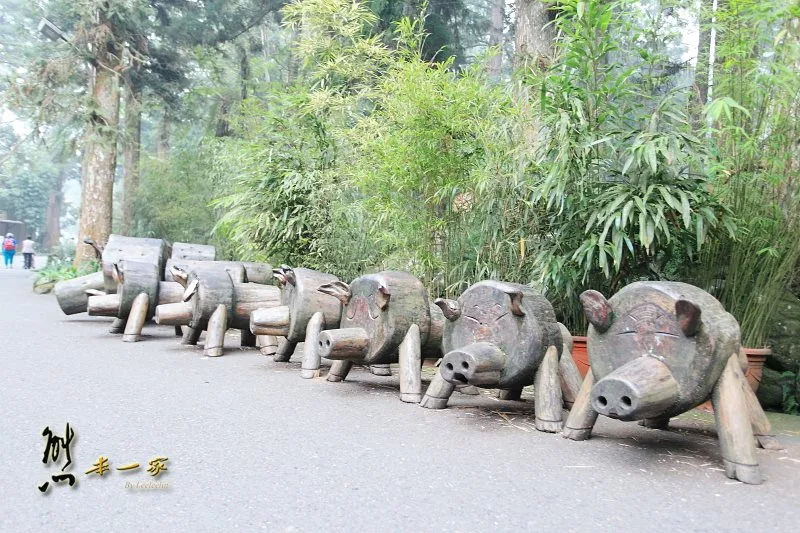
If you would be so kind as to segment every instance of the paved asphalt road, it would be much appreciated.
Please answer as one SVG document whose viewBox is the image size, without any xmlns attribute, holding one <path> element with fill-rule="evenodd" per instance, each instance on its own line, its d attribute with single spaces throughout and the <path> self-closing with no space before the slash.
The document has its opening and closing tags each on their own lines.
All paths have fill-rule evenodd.
<svg viewBox="0 0 800 533">
<path fill-rule="evenodd" d="M 235 336 L 229 337 L 230 354 L 214 359 L 202 357 L 200 348 L 180 347 L 170 328 L 147 326 L 144 341 L 129 345 L 106 333 L 108 320 L 61 314 L 52 295 L 33 295 L 29 272 L 0 270 L 2 458 L 0 531 L 305 531 L 775 531 L 795 531 L 800 523 L 800 434 L 789 432 L 779 437 L 786 452 L 758 452 L 766 483 L 751 487 L 725 478 L 712 425 L 680 419 L 677 430 L 660 431 L 603 419 L 592 440 L 578 443 L 532 430 L 531 404 L 480 398 L 461 397 L 457 408 L 434 412 L 398 401 L 397 380 L 354 371 L 349 382 L 337 384 L 299 378 L 299 363 L 276 364 L 252 350 L 238 350 Z M 58 470 L 42 463 L 45 425 L 61 436 L 68 421 L 76 434 L 71 447 L 75 488 L 52 484 L 45 496 L 36 488 Z M 130 461 L 144 465 L 136 471 L 108 471 L 103 477 L 84 475 L 101 454 L 109 459 L 112 469 Z M 150 458 L 168 456 L 168 471 L 153 479 L 146 471 Z M 169 489 L 131 489 L 124 486 L 150 480 L 169 484 Z"/>
</svg>

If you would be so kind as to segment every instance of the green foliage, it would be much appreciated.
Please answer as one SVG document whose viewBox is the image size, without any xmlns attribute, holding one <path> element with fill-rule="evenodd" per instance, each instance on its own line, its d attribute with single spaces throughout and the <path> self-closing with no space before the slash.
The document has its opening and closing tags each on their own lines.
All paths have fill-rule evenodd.
<svg viewBox="0 0 800 533">
<path fill-rule="evenodd" d="M 216 229 L 217 233 L 230 241 L 238 257 L 308 265 L 314 264 L 314 240 L 330 219 L 328 212 L 329 198 L 326 194 L 327 173 L 334 156 L 334 148 L 323 124 L 309 109 L 308 95 L 302 92 L 295 94 L 278 92 L 260 100 L 250 99 L 243 102 L 238 116 L 231 124 L 237 136 L 217 140 L 211 168 L 220 183 L 224 183 L 225 194 L 217 196 L 214 204 L 222 214 Z"/>
<path fill-rule="evenodd" d="M 522 144 L 524 139 L 519 123 L 519 109 L 508 87 L 488 84 L 478 65 L 459 74 L 452 71 L 450 61 L 431 65 L 420 58 L 414 27 L 407 24 L 399 28 L 400 52 L 371 95 L 372 112 L 358 117 L 352 129 L 347 132 L 354 151 L 342 170 L 360 190 L 363 208 L 384 266 L 409 270 L 421 277 L 433 293 L 455 293 L 470 283 L 493 274 L 519 280 L 519 235 L 497 230 L 510 222 L 506 217 L 514 210 L 521 215 L 527 211 L 520 198 L 507 198 L 512 182 L 519 186 L 521 169 L 525 166 Z M 525 228 L 536 224 L 523 218 L 512 221 L 511 226 Z"/>
<path fill-rule="evenodd" d="M 577 328 L 584 321 L 575 296 L 586 287 L 612 294 L 629 282 L 645 279 L 662 279 L 683 274 L 726 212 L 713 195 L 704 170 L 705 144 L 696 135 L 684 110 L 685 90 L 675 89 L 661 95 L 653 89 L 660 83 L 658 70 L 652 67 L 665 60 L 650 48 L 636 49 L 643 29 L 636 27 L 629 0 L 610 2 L 571 0 L 560 4 L 561 14 L 556 23 L 559 34 L 556 63 L 541 77 L 530 82 L 541 88 L 539 102 L 542 138 L 534 200 L 548 210 L 536 256 L 541 281 L 569 326 Z M 620 55 L 619 40 L 631 43 L 637 62 L 625 65 L 612 59 Z"/>
<path fill-rule="evenodd" d="M 49 257 L 46 267 L 37 270 L 34 285 L 39 285 L 50 282 L 54 282 L 71 279 L 95 272 L 101 268 L 99 262 L 95 261 L 86 262 L 78 268 L 72 266 L 72 257 L 61 257 L 54 255 Z"/>
<path fill-rule="evenodd" d="M 800 391 L 800 374 L 791 371 L 787 371 L 780 374 L 780 382 L 782 393 L 782 409 L 784 413 L 789 414 L 800 415 L 800 404 L 798 404 L 798 391 Z"/>
<path fill-rule="evenodd" d="M 158 237 L 181 242 L 211 243 L 219 246 L 224 257 L 226 250 L 223 242 L 213 241 L 212 230 L 219 216 L 210 204 L 217 193 L 217 182 L 208 169 L 213 163 L 213 151 L 203 141 L 184 137 L 184 143 L 173 146 L 169 158 L 161 159 L 154 157 L 143 158 L 141 181 L 134 206 L 135 216 L 134 236 Z"/>
<path fill-rule="evenodd" d="M 716 72 L 715 99 L 706 106 L 706 118 L 714 126 L 713 137 L 716 158 L 718 194 L 733 212 L 740 230 L 735 237 L 722 237 L 713 241 L 702 257 L 704 267 L 697 282 L 711 289 L 725 306 L 740 322 L 744 346 L 764 346 L 778 300 L 795 274 L 800 255 L 800 194 L 796 177 L 798 162 L 797 141 L 800 124 L 797 111 L 800 106 L 800 77 L 795 69 L 800 56 L 799 12 L 797 5 L 781 1 L 734 0 L 723 4 L 717 14 L 722 39 L 718 46 L 718 68 Z"/>
</svg>

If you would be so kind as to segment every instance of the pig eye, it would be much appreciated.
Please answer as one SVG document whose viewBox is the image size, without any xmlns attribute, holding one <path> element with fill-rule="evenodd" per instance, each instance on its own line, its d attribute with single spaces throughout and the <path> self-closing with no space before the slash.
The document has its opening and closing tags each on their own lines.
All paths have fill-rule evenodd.
<svg viewBox="0 0 800 533">
<path fill-rule="evenodd" d="M 670 337 L 677 337 L 677 335 L 673 333 L 669 332 L 661 331 L 656 331 L 656 334 Z"/>
</svg>

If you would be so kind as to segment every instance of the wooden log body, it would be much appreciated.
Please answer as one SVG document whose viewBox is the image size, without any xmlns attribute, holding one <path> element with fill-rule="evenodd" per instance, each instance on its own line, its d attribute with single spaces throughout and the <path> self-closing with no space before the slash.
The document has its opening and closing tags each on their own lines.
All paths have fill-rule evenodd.
<svg viewBox="0 0 800 533">
<path fill-rule="evenodd" d="M 114 276 L 114 265 L 122 261 L 133 261 L 155 265 L 158 269 L 159 275 L 163 275 L 164 269 L 168 255 L 168 244 L 162 239 L 128 237 L 115 234 L 111 234 L 102 252 L 101 269 L 103 273 L 106 293 L 114 293 L 117 288 L 117 282 Z"/>
<path fill-rule="evenodd" d="M 615 402 L 604 407 L 608 416 L 630 420 L 676 416 L 708 400 L 730 356 L 739 352 L 740 336 L 738 322 L 710 294 L 694 286 L 676 282 L 637 282 L 625 287 L 608 300 L 595 291 L 588 291 L 580 296 L 590 323 L 587 338 L 587 349 L 595 382 L 591 400 L 595 407 L 603 388 L 618 376 L 633 389 L 627 398 L 639 406 L 635 410 Z M 643 402 L 643 396 L 652 394 L 655 388 L 669 386 L 671 393 L 659 388 L 660 393 L 667 394 L 671 399 L 661 399 L 661 408 L 654 408 L 653 399 Z M 616 397 L 621 403 L 626 394 L 620 393 Z M 639 377 L 632 376 L 631 371 L 639 371 Z M 660 362 L 663 366 L 657 365 L 650 360 Z"/>
<path fill-rule="evenodd" d="M 234 293 L 232 319 L 229 323 L 229 328 L 245 330 L 250 334 L 250 323 L 251 313 L 258 309 L 267 309 L 276 307 L 280 305 L 281 297 L 281 291 L 278 287 L 274 286 L 255 283 L 234 283 L 233 286 Z"/>
<path fill-rule="evenodd" d="M 234 270 L 243 269 L 245 275 L 240 281 L 247 282 L 265 284 L 273 284 L 272 269 L 271 265 L 264 263 L 233 261 L 207 261 L 193 260 L 170 258 L 166 263 L 164 274 L 164 281 L 176 281 L 173 277 L 171 270 L 173 266 L 187 272 L 194 270 L 217 269 L 232 269 Z"/>
<path fill-rule="evenodd" d="M 496 281 L 484 281 L 472 285 L 455 301 L 437 300 L 448 319 L 444 327 L 442 345 L 445 355 L 439 368 L 444 379 L 458 385 L 469 384 L 485 388 L 513 389 L 533 384 L 535 373 L 549 347 L 554 346 L 559 357 L 562 351 L 563 339 L 553 308 L 549 301 L 526 286 Z"/>
<path fill-rule="evenodd" d="M 412 324 L 418 324 L 420 331 L 420 343 L 427 343 L 431 321 L 430 306 L 426 291 L 420 281 L 409 273 L 394 271 L 386 271 L 375 274 L 366 275 L 356 279 L 348 287 L 342 283 L 338 291 L 341 299 L 345 305 L 340 322 L 340 329 L 360 328 L 365 332 L 369 347 L 360 356 L 354 350 L 349 361 L 361 364 L 385 364 L 398 362 L 398 349 Z M 329 330 L 319 336 L 321 340 L 325 334 L 337 335 L 336 330 Z M 336 357 L 336 353 L 331 353 L 331 357 Z"/>
<path fill-rule="evenodd" d="M 170 258 L 179 261 L 189 260 L 196 261 L 214 261 L 216 258 L 216 248 L 212 245 L 208 245 L 177 242 L 172 244 Z"/>
<path fill-rule="evenodd" d="M 195 330 L 206 330 L 211 315 L 217 310 L 219 305 L 223 305 L 227 311 L 226 324 L 232 322 L 235 302 L 234 282 L 228 270 L 213 269 L 200 272 L 196 269 L 189 272 L 189 286 L 195 288 L 190 301 L 193 307 L 192 317 L 188 326 Z M 239 282 L 244 281 L 240 276 Z"/>
<path fill-rule="evenodd" d="M 102 272 L 97 272 L 69 280 L 60 281 L 55 284 L 54 290 L 58 304 L 63 312 L 67 315 L 71 315 L 87 311 L 88 300 L 89 296 L 86 292 L 87 290 L 100 291 L 104 291 L 105 285 L 104 280 L 104 276 Z"/>
<path fill-rule="evenodd" d="M 306 268 L 297 268 L 281 267 L 282 276 L 278 276 L 281 288 L 281 305 L 288 307 L 289 321 L 288 330 L 284 336 L 290 341 L 296 343 L 304 340 L 308 324 L 314 314 L 318 312 L 322 312 L 325 329 L 338 328 L 342 311 L 342 304 L 335 296 L 317 291 L 319 287 L 325 284 L 338 281 L 337 277 L 332 275 Z"/>
<path fill-rule="evenodd" d="M 120 296 L 120 306 L 117 314 L 117 318 L 128 318 L 135 299 L 142 293 L 147 294 L 148 298 L 148 306 L 144 321 L 151 319 L 155 313 L 155 309 L 159 302 L 160 281 L 162 274 L 157 264 L 127 260 L 123 260 L 117 263 L 117 269 L 123 275 L 118 280 L 116 291 Z"/>
</svg>

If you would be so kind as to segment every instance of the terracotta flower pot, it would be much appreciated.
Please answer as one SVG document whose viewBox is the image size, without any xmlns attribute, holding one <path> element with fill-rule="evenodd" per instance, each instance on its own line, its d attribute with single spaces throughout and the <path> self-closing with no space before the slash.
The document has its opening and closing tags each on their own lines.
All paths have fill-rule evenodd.
<svg viewBox="0 0 800 533">
<path fill-rule="evenodd" d="M 582 378 L 584 379 L 590 367 L 586 345 L 586 336 L 573 336 L 573 347 L 572 356 L 580 373 Z"/>
<path fill-rule="evenodd" d="M 747 357 L 748 367 L 745 376 L 754 392 L 758 390 L 762 377 L 763 367 L 767 358 L 773 351 L 769 348 L 742 348 Z"/>
</svg>

